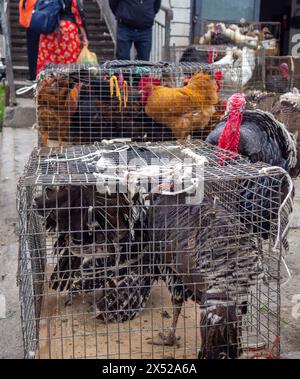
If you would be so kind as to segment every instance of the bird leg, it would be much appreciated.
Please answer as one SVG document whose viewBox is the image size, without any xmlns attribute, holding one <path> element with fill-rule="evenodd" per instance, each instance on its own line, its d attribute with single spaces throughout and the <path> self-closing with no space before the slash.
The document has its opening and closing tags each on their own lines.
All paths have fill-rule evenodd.
<svg viewBox="0 0 300 379">
<path fill-rule="evenodd" d="M 58 139 L 59 147 L 62 147 L 63 145 L 63 139 L 64 139 L 63 135 L 63 131 L 61 130 L 59 130 L 59 134 Z"/>
<path fill-rule="evenodd" d="M 176 337 L 176 330 L 179 316 L 181 312 L 183 301 L 183 299 L 177 300 L 172 299 L 173 307 L 173 317 L 171 326 L 167 334 L 165 336 L 163 333 L 159 333 L 159 337 L 153 339 L 149 338 L 147 339 L 147 343 L 150 344 L 164 346 L 173 346 L 180 347 L 179 343 L 180 337 Z"/>
<path fill-rule="evenodd" d="M 43 131 L 42 131 L 41 135 L 41 139 L 42 147 L 47 147 L 48 145 L 48 132 L 49 131 L 45 130 Z"/>
<path fill-rule="evenodd" d="M 58 137 L 59 145 L 60 147 L 64 146 L 65 137 L 66 137 L 68 129 L 69 129 L 69 127 L 65 125 L 63 125 L 59 128 L 58 135 L 59 133 Z"/>
</svg>

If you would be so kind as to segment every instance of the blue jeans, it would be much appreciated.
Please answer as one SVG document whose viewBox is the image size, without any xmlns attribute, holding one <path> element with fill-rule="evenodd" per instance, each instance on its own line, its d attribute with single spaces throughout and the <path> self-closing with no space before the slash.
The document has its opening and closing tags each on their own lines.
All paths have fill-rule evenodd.
<svg viewBox="0 0 300 379">
<path fill-rule="evenodd" d="M 27 39 L 27 53 L 28 57 L 29 73 L 29 80 L 32 81 L 36 79 L 36 72 L 38 56 L 40 35 L 36 32 L 29 29 L 26 29 Z"/>
<path fill-rule="evenodd" d="M 116 55 L 117 59 L 122 60 L 130 60 L 130 52 L 133 43 L 137 53 L 136 59 L 139 60 L 149 61 L 152 45 L 152 27 L 142 30 L 135 29 L 129 28 L 124 25 L 118 25 L 117 36 L 117 50 Z"/>
</svg>

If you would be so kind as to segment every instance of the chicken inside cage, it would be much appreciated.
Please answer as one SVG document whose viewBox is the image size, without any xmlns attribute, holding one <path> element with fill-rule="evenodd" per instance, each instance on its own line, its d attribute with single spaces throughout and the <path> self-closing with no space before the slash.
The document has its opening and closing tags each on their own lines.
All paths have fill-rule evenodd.
<svg viewBox="0 0 300 379">
<path fill-rule="evenodd" d="M 104 66 L 94 67 L 72 66 L 49 68 L 40 74 L 36 93 L 37 111 L 37 121 L 41 146 L 48 146 L 91 143 L 95 141 L 123 138 L 139 141 L 156 141 L 181 140 L 190 137 L 204 138 L 224 115 L 226 108 L 226 92 L 232 94 L 241 88 L 239 85 L 241 76 L 239 70 L 235 72 L 235 81 L 226 80 L 228 73 L 222 65 L 195 64 L 187 63 L 180 65 L 165 64 L 149 66 L 145 66 L 145 62 L 126 62 L 121 65 L 117 62 L 108 67 Z"/>
<path fill-rule="evenodd" d="M 263 90 L 281 92 L 286 92 L 293 87 L 294 67 L 293 59 L 290 57 L 279 57 L 279 45 L 281 29 L 280 23 L 272 22 L 248 22 L 242 19 L 240 23 L 229 22 L 221 22 L 210 20 L 205 20 L 203 27 L 205 32 L 197 44 L 187 47 L 174 47 L 172 51 L 174 61 L 187 62 L 209 63 L 215 66 L 227 65 L 227 69 L 223 70 L 224 81 L 223 86 L 225 97 L 232 95 L 230 91 L 231 87 L 235 86 L 235 92 L 251 90 Z"/>
<path fill-rule="evenodd" d="M 220 165 L 221 150 L 198 141 L 160 144 L 119 144 L 69 147 L 65 149 L 42 149 L 34 151 L 19 184 L 18 195 L 18 207 L 20 218 L 20 255 L 19 266 L 21 291 L 24 295 L 22 305 L 22 322 L 25 333 L 25 350 L 39 358 L 91 357 L 96 358 L 193 358 L 209 359 L 250 358 L 259 353 L 266 357 L 279 335 L 279 273 L 285 220 L 280 216 L 281 206 L 290 195 L 282 196 L 285 174 L 278 169 L 265 170 L 268 166 L 260 163 L 250 164 L 239 156 L 231 152 L 231 159 Z M 268 193 L 264 181 L 268 179 Z M 267 218 L 269 226 L 264 225 Z"/>
<path fill-rule="evenodd" d="M 264 70 L 265 54 L 264 50 L 260 49 L 256 50 L 249 47 L 240 47 L 232 45 L 194 45 L 187 48 L 177 48 L 178 52 L 182 54 L 180 60 L 181 64 L 187 62 L 202 63 L 210 63 L 216 70 L 221 67 L 222 77 L 222 85 L 220 88 L 220 97 L 225 100 L 235 92 L 248 91 L 251 89 L 264 89 L 264 81 L 265 79 L 263 73 Z"/>
</svg>

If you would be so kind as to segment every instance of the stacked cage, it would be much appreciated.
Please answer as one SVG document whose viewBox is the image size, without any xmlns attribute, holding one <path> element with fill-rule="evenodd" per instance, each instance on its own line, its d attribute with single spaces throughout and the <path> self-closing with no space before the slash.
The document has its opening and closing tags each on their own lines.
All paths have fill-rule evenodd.
<svg viewBox="0 0 300 379">
<path fill-rule="evenodd" d="M 262 49 L 256 50 L 247 46 L 241 47 L 233 45 L 214 45 L 208 44 L 206 45 L 196 45 L 186 48 L 174 47 L 173 52 L 173 57 L 176 62 L 179 58 L 179 62 L 210 63 L 215 70 L 219 67 L 223 67 L 222 71 L 223 77 L 223 90 L 222 95 L 224 99 L 228 98 L 232 93 L 232 89 L 236 92 L 243 92 L 255 89 L 263 89 L 265 64 L 265 51 Z"/>
<path fill-rule="evenodd" d="M 298 158 L 298 162 L 300 162 L 300 97 L 299 88 L 300 82 L 298 78 L 295 74 L 295 60 L 291 57 L 267 57 L 266 60 L 265 90 L 258 89 L 247 91 L 247 109 L 262 111 L 271 113 L 277 121 L 282 123 L 294 137 L 297 142 Z M 299 174 L 299 171 L 295 176 L 296 178 Z"/>
<path fill-rule="evenodd" d="M 266 57 L 266 80 L 265 87 L 266 91 L 270 92 L 274 92 L 280 95 L 291 91 L 295 87 L 299 87 L 299 78 L 295 72 L 295 59 L 291 56 L 277 56 L 271 57 Z"/>
<path fill-rule="evenodd" d="M 124 138 L 142 142 L 178 140 L 188 137 L 204 139 L 224 115 L 228 97 L 242 88 L 242 76 L 240 67 L 233 67 L 225 62 L 214 65 L 184 62 L 180 64 L 148 64 L 144 62 L 121 62 L 116 61 L 93 67 L 75 66 L 49 67 L 39 77 L 36 91 L 37 121 L 41 146 L 48 146 L 85 144 L 109 139 Z"/>
<path fill-rule="evenodd" d="M 280 264 L 290 212 L 286 177 L 283 171 L 260 163 L 251 164 L 235 154 L 196 141 L 192 142 L 139 143 L 109 143 L 63 148 L 40 148 L 33 152 L 18 186 L 18 208 L 20 220 L 19 281 L 26 357 L 45 358 L 244 358 L 273 358 L 279 356 L 280 316 Z"/>
<path fill-rule="evenodd" d="M 242 21 L 237 23 L 231 21 L 223 22 L 212 20 L 204 20 L 201 26 L 203 33 L 196 45 L 188 48 L 174 47 L 172 56 L 175 61 L 191 59 L 193 61 L 209 61 L 220 60 L 223 55 L 227 55 L 226 61 L 232 64 L 234 68 L 240 68 L 242 80 L 242 90 L 266 90 L 270 91 L 269 86 L 274 88 L 286 80 L 282 80 L 279 70 L 281 64 L 284 62 L 279 55 L 281 29 L 281 24 L 276 22 L 250 22 Z M 293 67 L 287 67 L 289 73 L 283 77 L 293 82 L 294 74 Z M 274 61 L 276 64 L 274 68 Z"/>
<path fill-rule="evenodd" d="M 230 21 L 204 20 L 201 26 L 203 33 L 199 40 L 199 44 L 204 44 L 209 43 L 213 45 L 221 45 L 225 44 L 229 45 L 233 45 L 241 47 L 247 46 L 256 49 L 263 48 L 265 51 L 267 56 L 275 56 L 279 55 L 281 34 L 281 22 L 268 22 L 246 21 L 242 19 L 240 22 Z"/>
<path fill-rule="evenodd" d="M 195 62 L 207 62 L 216 66 L 222 64 L 229 65 L 224 75 L 227 83 L 236 83 L 237 87 L 236 92 L 243 92 L 255 89 L 261 90 L 265 89 L 266 63 L 266 56 L 272 55 L 276 54 L 278 41 L 280 40 L 280 23 L 261 23 L 245 22 L 241 23 L 223 22 L 208 20 L 204 20 L 201 27 L 203 34 L 194 46 L 186 47 L 174 46 L 171 56 L 174 61 L 186 62 L 190 61 Z"/>
</svg>

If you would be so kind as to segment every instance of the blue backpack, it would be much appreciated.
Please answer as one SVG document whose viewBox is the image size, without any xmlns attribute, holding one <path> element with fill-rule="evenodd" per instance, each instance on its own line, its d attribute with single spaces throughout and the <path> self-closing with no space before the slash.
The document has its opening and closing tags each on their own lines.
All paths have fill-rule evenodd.
<svg viewBox="0 0 300 379">
<path fill-rule="evenodd" d="M 61 11 L 63 10 L 65 6 L 63 0 L 37 0 L 32 15 L 30 23 L 30 29 L 38 33 L 45 34 L 49 34 L 55 31 L 55 29 L 59 26 L 60 16 Z"/>
</svg>

